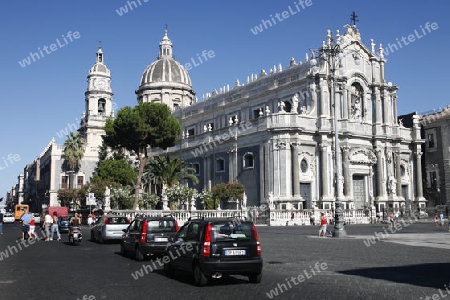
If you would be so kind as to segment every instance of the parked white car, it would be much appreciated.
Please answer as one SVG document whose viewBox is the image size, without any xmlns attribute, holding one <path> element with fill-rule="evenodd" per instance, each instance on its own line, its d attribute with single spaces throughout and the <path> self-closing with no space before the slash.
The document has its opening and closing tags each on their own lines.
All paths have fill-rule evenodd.
<svg viewBox="0 0 450 300">
<path fill-rule="evenodd" d="M 14 214 L 12 213 L 5 213 L 3 217 L 3 222 L 6 223 L 14 223 L 15 221 Z"/>
</svg>

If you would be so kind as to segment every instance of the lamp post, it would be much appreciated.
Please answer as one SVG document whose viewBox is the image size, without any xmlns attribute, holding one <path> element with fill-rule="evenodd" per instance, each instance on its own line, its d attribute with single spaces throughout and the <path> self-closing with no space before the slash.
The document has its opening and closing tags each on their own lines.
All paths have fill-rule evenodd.
<svg viewBox="0 0 450 300">
<path fill-rule="evenodd" d="M 334 107 L 333 121 L 334 133 L 334 157 L 335 161 L 334 176 L 335 200 L 335 210 L 334 237 L 345 237 L 347 234 L 344 227 L 343 202 L 341 202 L 340 187 L 340 176 L 341 172 L 340 153 L 339 139 L 338 122 L 338 108 L 339 110 L 338 100 L 335 96 L 336 86 L 336 75 L 336 68 L 341 72 L 343 71 L 342 61 L 344 57 L 344 50 L 355 43 L 353 41 L 343 46 L 338 30 L 336 36 L 336 42 L 333 38 L 329 29 L 326 36 L 327 42 L 323 44 L 322 48 L 315 50 L 311 50 L 312 56 L 310 63 L 313 68 L 313 72 L 317 73 L 319 71 L 317 59 L 316 59 L 314 54 L 317 53 L 320 60 L 326 63 L 327 68 L 326 73 L 329 84 L 331 102 Z M 358 55 L 353 55 L 356 65 L 360 65 L 360 59 Z M 356 53 L 356 50 L 351 51 Z"/>
</svg>

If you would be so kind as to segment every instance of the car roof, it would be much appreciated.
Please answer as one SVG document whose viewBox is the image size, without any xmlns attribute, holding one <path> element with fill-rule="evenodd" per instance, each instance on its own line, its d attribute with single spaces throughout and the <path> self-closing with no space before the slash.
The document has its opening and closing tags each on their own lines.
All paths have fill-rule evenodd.
<svg viewBox="0 0 450 300">
<path fill-rule="evenodd" d="M 252 221 L 239 218 L 195 218 L 192 219 L 187 222 L 191 221 L 192 222 L 199 222 L 218 223 L 230 222 L 237 221 L 241 223 L 253 223 Z"/>
<path fill-rule="evenodd" d="M 173 215 L 169 214 L 165 214 L 167 215 L 154 216 L 138 215 L 134 218 L 137 219 L 155 220 L 159 220 L 163 219 L 166 220 L 170 219 L 175 219 Z"/>
</svg>

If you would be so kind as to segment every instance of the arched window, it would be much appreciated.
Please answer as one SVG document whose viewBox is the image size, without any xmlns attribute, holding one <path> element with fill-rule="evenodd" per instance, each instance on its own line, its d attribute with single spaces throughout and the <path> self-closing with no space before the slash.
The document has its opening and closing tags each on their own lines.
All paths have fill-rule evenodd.
<svg viewBox="0 0 450 300">
<path fill-rule="evenodd" d="M 102 98 L 98 100 L 98 113 L 100 114 L 104 114 L 106 111 L 106 100 L 103 98 Z"/>
<path fill-rule="evenodd" d="M 243 157 L 243 165 L 244 169 L 254 168 L 254 158 L 253 153 L 247 152 Z"/>
<path fill-rule="evenodd" d="M 307 172 L 309 167 L 308 163 L 306 159 L 302 159 L 300 164 L 300 168 L 302 173 L 306 173 Z"/>
<path fill-rule="evenodd" d="M 216 172 L 224 172 L 225 170 L 225 160 L 223 158 L 219 158 L 217 159 L 216 160 Z"/>
</svg>

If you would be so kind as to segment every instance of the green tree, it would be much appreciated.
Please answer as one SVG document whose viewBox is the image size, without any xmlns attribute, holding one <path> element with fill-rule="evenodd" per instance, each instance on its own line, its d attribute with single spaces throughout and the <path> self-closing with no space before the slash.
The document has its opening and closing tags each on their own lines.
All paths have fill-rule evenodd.
<svg viewBox="0 0 450 300">
<path fill-rule="evenodd" d="M 218 208 L 220 205 L 220 201 L 218 198 L 214 198 L 214 197 L 211 191 L 207 191 L 203 190 L 202 192 L 198 194 L 198 196 L 203 202 L 203 209 L 210 210 Z"/>
<path fill-rule="evenodd" d="M 132 209 L 136 209 L 138 205 L 141 186 L 141 179 L 144 172 L 144 168 L 148 161 L 148 147 L 166 149 L 176 144 L 179 135 L 181 131 L 181 127 L 179 122 L 176 118 L 172 116 L 168 106 L 164 104 L 154 103 L 141 103 L 133 108 L 127 106 L 119 110 L 115 119 L 107 119 L 105 126 L 105 133 L 104 140 L 105 144 L 113 149 L 125 148 L 134 154 L 139 163 L 139 167 L 135 189 L 135 198 Z"/>
<path fill-rule="evenodd" d="M 244 195 L 245 189 L 244 185 L 238 182 L 232 182 L 230 183 L 220 183 L 214 186 L 211 191 L 213 196 L 213 198 L 218 199 L 225 200 L 230 203 L 230 200 L 242 200 Z"/>
<path fill-rule="evenodd" d="M 66 141 L 64 143 L 64 157 L 65 161 L 71 172 L 69 179 L 69 189 L 73 189 L 73 184 L 75 172 L 80 166 L 81 161 L 84 156 L 85 148 L 85 141 L 78 132 L 71 132 L 67 137 Z"/>
<path fill-rule="evenodd" d="M 76 210 L 82 206 L 85 205 L 85 186 L 84 186 L 79 189 L 59 189 L 57 192 L 57 198 L 61 205 L 61 206 L 70 207 L 72 204 L 72 207 Z"/>
<path fill-rule="evenodd" d="M 117 183 L 123 186 L 126 186 L 131 184 L 136 180 L 137 172 L 125 159 L 114 160 L 112 159 L 108 159 L 101 161 L 99 161 L 97 169 L 97 174 L 93 177 L 93 181 L 104 180 Z"/>
<path fill-rule="evenodd" d="M 194 185 L 199 182 L 198 178 L 193 174 L 195 170 L 194 168 L 188 166 L 182 159 L 176 158 L 171 159 L 169 156 L 158 156 L 151 159 L 149 163 L 145 166 L 145 171 L 146 177 L 152 178 L 155 182 L 157 186 L 158 194 L 161 195 L 163 191 L 167 188 L 173 187 L 183 180 L 190 180 Z"/>
</svg>

